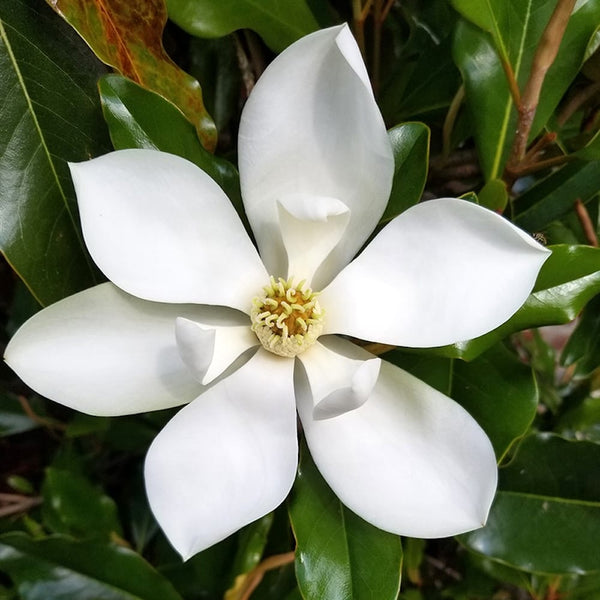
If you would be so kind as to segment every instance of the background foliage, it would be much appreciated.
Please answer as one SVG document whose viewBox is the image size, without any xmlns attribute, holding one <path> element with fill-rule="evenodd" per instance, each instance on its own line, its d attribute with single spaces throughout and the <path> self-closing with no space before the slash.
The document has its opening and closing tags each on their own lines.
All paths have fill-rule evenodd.
<svg viewBox="0 0 600 600">
<path fill-rule="evenodd" d="M 101 280 L 83 245 L 66 161 L 81 161 L 116 148 L 156 148 L 186 157 L 212 175 L 241 212 L 235 145 L 240 110 L 253 85 L 273 56 L 302 35 L 345 20 L 350 22 L 365 57 L 395 153 L 396 174 L 385 222 L 425 197 L 460 196 L 500 212 L 553 248 L 528 301 L 507 323 L 491 333 L 462 344 L 420 352 L 370 347 L 458 401 L 478 420 L 492 441 L 500 467 L 499 489 L 487 527 L 451 540 L 402 539 L 378 530 L 347 510 L 328 488 L 303 447 L 297 482 L 286 505 L 183 564 L 157 528 L 144 495 L 142 472 L 144 451 L 173 411 L 110 419 L 77 414 L 33 394 L 3 365 L 0 374 L 0 599 L 163 600 L 284 600 L 575 599 L 600 599 L 600 252 L 598 242 L 600 174 L 600 0 L 330 0 L 220 0 L 140 0 L 134 4 L 110 0 L 14 0 L 0 2 L 0 250 L 0 345 L 37 309 Z"/>
</svg>

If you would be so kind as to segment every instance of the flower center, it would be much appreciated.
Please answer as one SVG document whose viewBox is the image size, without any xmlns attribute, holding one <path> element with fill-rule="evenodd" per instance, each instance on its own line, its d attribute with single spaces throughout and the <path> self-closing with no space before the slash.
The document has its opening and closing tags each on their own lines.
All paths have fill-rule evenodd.
<svg viewBox="0 0 600 600">
<path fill-rule="evenodd" d="M 268 350 L 280 356 L 293 357 L 302 352 L 312 345 L 321 333 L 323 328 L 323 312 L 316 297 L 320 294 L 306 285 L 305 280 L 300 281 L 298 285 L 293 286 L 293 276 L 286 281 L 282 277 L 277 280 L 271 275 L 269 285 L 263 287 L 264 294 L 256 297 L 252 301 L 251 317 L 252 329 L 264 347 Z"/>
</svg>

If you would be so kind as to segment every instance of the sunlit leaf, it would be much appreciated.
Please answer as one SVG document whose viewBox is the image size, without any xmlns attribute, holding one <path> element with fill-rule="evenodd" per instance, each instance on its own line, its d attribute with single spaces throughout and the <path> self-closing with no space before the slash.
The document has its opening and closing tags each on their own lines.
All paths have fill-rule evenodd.
<svg viewBox="0 0 600 600">
<path fill-rule="evenodd" d="M 143 87 L 159 94 L 177 106 L 194 126 L 205 148 L 212 151 L 216 144 L 216 129 L 203 104 L 201 88 L 198 82 L 178 67 L 169 57 L 163 48 L 162 37 L 167 15 L 164 0 L 139 0 L 133 3 L 116 0 L 90 0 L 83 3 L 79 0 L 46 0 L 82 36 L 101 60 Z"/>
</svg>

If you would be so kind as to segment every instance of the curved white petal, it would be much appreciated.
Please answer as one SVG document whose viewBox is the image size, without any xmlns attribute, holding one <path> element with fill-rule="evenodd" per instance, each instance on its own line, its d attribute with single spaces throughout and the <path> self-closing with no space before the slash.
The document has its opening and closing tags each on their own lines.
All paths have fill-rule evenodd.
<svg viewBox="0 0 600 600">
<path fill-rule="evenodd" d="M 39 393 L 60 403 L 83 412 L 96 415 L 121 415 L 166 408 L 189 402 L 201 392 L 202 386 L 193 378 L 180 358 L 175 339 L 175 320 L 180 315 L 192 319 L 207 320 L 209 307 L 152 303 L 130 296 L 109 282 L 69 297 L 38 312 L 18 330 L 6 349 L 5 360 L 29 386 Z"/>
<path fill-rule="evenodd" d="M 175 335 L 180 356 L 191 372 L 203 385 L 207 385 L 222 373 L 242 354 L 259 343 L 258 339 L 251 329 L 249 324 L 233 326 L 220 326 L 208 325 L 184 318 L 180 316 L 176 321 Z"/>
<path fill-rule="evenodd" d="M 376 105 L 360 53 L 348 27 L 339 26 L 313 33 L 292 44 L 271 63 L 259 80 L 243 110 L 239 134 L 239 167 L 244 204 L 265 264 L 272 275 L 283 276 L 286 270 L 285 257 L 278 224 L 277 201 L 295 192 L 305 196 L 338 198 L 351 210 L 351 218 L 344 236 L 317 274 L 316 285 L 321 288 L 357 252 L 374 228 L 385 208 L 390 192 L 394 166 L 393 156 L 383 120 Z"/>
<path fill-rule="evenodd" d="M 317 269 L 341 239 L 350 219 L 350 211 L 344 203 L 334 198 L 309 196 L 301 194 L 291 194 L 278 201 L 278 212 L 281 234 L 288 258 L 287 276 L 307 280 L 308 284 L 312 283 L 313 276 Z"/>
<path fill-rule="evenodd" d="M 381 231 L 360 256 L 344 269 L 322 293 L 320 302 L 327 316 L 323 333 L 339 333 L 377 342 L 414 347 L 434 347 L 474 338 L 499 326 L 514 314 L 526 299 L 533 287 L 540 269 L 550 252 L 498 214 L 463 200 L 453 199 L 438 199 L 419 204 L 404 212 Z"/>
<path fill-rule="evenodd" d="M 278 506 L 288 494 L 294 480 L 297 463 L 297 441 L 293 383 L 293 360 L 282 358 L 259 349 L 255 356 L 236 372 L 215 385 L 178 413 L 155 439 L 148 452 L 145 467 L 145 479 L 150 506 L 159 523 L 172 544 L 185 559 L 219 541 Z"/>
<path fill-rule="evenodd" d="M 497 471 L 493 449 L 483 430 L 460 405 L 402 370 L 384 361 L 377 384 L 371 396 L 363 406 L 333 419 L 317 420 L 312 416 L 312 403 L 304 383 L 297 381 L 296 388 L 300 415 L 311 454 L 323 476 L 343 503 L 367 521 L 384 530 L 397 534 L 423 538 L 450 536 L 480 527 L 485 523 L 497 484 Z"/>
<path fill-rule="evenodd" d="M 330 336 L 323 338 L 308 350 L 298 356 L 306 374 L 313 406 L 313 419 L 325 419 L 337 416 L 357 408 L 367 400 L 375 385 L 379 374 L 381 360 L 342 338 Z"/>
<path fill-rule="evenodd" d="M 89 161 L 70 165 L 79 205 L 85 242 L 95 261 L 110 280 L 126 291 L 141 298 L 163 302 L 223 305 L 249 312 L 252 298 L 269 278 L 234 209 L 222 190 L 207 174 L 188 161 L 176 156 L 152 150 L 131 149 L 114 152 Z"/>
</svg>

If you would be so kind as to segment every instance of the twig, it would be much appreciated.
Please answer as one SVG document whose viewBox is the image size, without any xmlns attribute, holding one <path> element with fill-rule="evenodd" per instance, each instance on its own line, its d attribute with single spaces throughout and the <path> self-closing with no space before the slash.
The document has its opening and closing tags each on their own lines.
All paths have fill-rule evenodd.
<svg viewBox="0 0 600 600">
<path fill-rule="evenodd" d="M 557 117 L 557 125 L 560 127 L 564 126 L 571 116 L 582 106 L 595 95 L 600 92 L 600 82 L 594 82 L 579 91 L 572 96 L 564 106 Z"/>
<path fill-rule="evenodd" d="M 235 40 L 237 61 L 239 66 L 247 98 L 254 87 L 256 80 L 252 68 L 242 44 L 239 38 L 239 34 L 235 34 L 234 38 Z"/>
<path fill-rule="evenodd" d="M 41 504 L 42 504 L 42 497 L 35 497 L 23 496 L 15 494 L 0 494 L 0 502 L 7 503 L 7 505 L 0 507 L 0 518 L 1 518 L 27 511 L 32 508 Z"/>
<path fill-rule="evenodd" d="M 383 23 L 382 12 L 383 8 L 382 3 L 383 0 L 374 0 L 373 19 L 373 44 L 372 67 L 372 83 L 374 94 L 377 96 L 379 90 L 380 74 L 381 48 L 382 28 Z"/>
<path fill-rule="evenodd" d="M 574 159 L 575 157 L 568 155 L 560 155 L 541 161 L 529 163 L 519 168 L 518 172 L 518 176 L 522 176 L 537 172 L 544 169 L 560 166 Z"/>
<path fill-rule="evenodd" d="M 262 580 L 266 572 L 293 562 L 295 558 L 295 551 L 272 556 L 265 559 L 251 571 L 247 575 L 243 585 L 239 592 L 238 600 L 248 600 L 253 592 L 258 586 Z"/>
<path fill-rule="evenodd" d="M 363 13 L 362 0 L 352 0 L 352 7 L 354 31 L 355 37 L 363 58 L 365 57 L 365 42 L 364 25 L 365 17 L 363 17 Z"/>
<path fill-rule="evenodd" d="M 255 81 L 259 79 L 266 67 L 263 52 L 255 34 L 247 29 L 243 30 L 244 39 L 249 51 L 251 60 L 250 67 L 254 75 Z"/>
<path fill-rule="evenodd" d="M 63 431 L 67 428 L 66 424 L 55 421 L 54 420 L 45 418 L 39 415 L 34 411 L 26 397 L 19 394 L 18 399 L 25 414 L 33 421 L 38 424 L 49 429 L 57 429 Z"/>
<path fill-rule="evenodd" d="M 382 22 L 386 20 L 389 13 L 391 9 L 394 5 L 396 0 L 388 0 L 386 4 L 383 9 L 381 17 Z"/>
<path fill-rule="evenodd" d="M 542 87 L 546 74 L 555 59 L 576 0 L 558 0 L 556 7 L 543 33 L 533 58 L 530 74 L 518 107 L 518 124 L 510 156 L 506 168 L 510 184 L 520 173 L 519 168 L 525 156 L 529 136 L 537 108 Z"/>
<path fill-rule="evenodd" d="M 589 245 L 596 247 L 599 246 L 597 234 L 587 209 L 579 197 L 575 202 L 575 211 Z"/>
<path fill-rule="evenodd" d="M 524 159 L 524 162 L 531 162 L 536 160 L 538 155 L 542 153 L 547 147 L 555 142 L 557 135 L 555 132 L 547 132 L 538 139 L 531 147 L 527 152 Z"/>
</svg>

